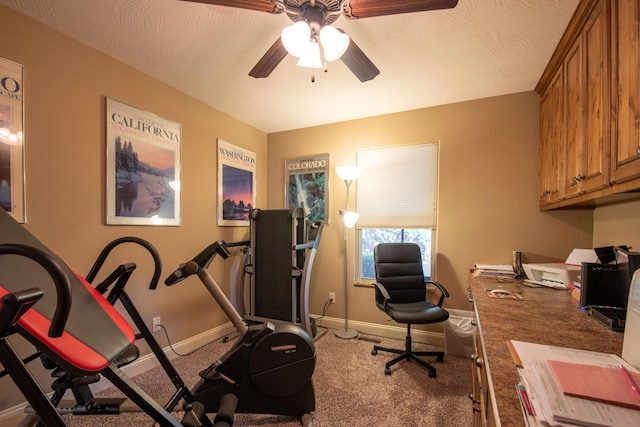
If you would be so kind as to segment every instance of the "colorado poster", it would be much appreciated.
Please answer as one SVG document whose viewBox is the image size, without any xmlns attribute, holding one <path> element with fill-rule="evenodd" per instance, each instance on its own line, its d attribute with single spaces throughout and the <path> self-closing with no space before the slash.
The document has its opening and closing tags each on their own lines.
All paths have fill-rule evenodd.
<svg viewBox="0 0 640 427">
<path fill-rule="evenodd" d="M 285 202 L 287 208 L 303 207 L 306 220 L 320 221 L 328 223 L 328 187 L 329 165 L 329 154 L 323 154 L 297 158 L 285 159 Z"/>
<path fill-rule="evenodd" d="M 249 226 L 249 214 L 255 205 L 256 171 L 256 156 L 254 152 L 218 139 L 217 143 L 218 163 L 218 183 L 217 224 L 221 226 Z"/>
<path fill-rule="evenodd" d="M 176 226 L 180 225 L 180 186 L 181 144 L 181 125 L 122 103 L 113 99 L 107 98 L 106 116 L 107 141 L 107 224 L 116 225 L 157 225 Z"/>
</svg>

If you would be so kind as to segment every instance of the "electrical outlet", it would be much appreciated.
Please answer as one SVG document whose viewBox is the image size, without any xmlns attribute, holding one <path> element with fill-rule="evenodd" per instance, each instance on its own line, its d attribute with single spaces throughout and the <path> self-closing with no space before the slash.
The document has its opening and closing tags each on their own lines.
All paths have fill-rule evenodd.
<svg viewBox="0 0 640 427">
<path fill-rule="evenodd" d="M 329 294 L 329 298 L 332 304 L 334 304 L 336 301 L 335 293 L 334 292 L 330 292 Z"/>
<path fill-rule="evenodd" d="M 161 330 L 161 326 L 160 328 L 161 322 L 161 317 L 154 317 L 152 320 L 152 330 L 153 332 L 157 332 Z"/>
</svg>

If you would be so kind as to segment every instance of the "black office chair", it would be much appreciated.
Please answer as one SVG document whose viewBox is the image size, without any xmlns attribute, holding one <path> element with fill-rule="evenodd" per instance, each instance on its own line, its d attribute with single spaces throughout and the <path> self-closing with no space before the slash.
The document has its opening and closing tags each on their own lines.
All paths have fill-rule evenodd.
<svg viewBox="0 0 640 427">
<path fill-rule="evenodd" d="M 441 307 L 445 297 L 449 297 L 449 293 L 443 285 L 434 281 L 425 282 L 423 273 L 421 252 L 418 245 L 411 243 L 381 243 L 374 248 L 374 260 L 376 276 L 375 291 L 376 305 L 396 322 L 407 324 L 407 333 L 404 350 L 388 348 L 375 345 L 371 353 L 375 356 L 379 350 L 399 354 L 396 358 L 386 363 L 385 374 L 391 375 L 391 366 L 403 360 L 413 360 L 429 370 L 429 376 L 433 378 L 436 374 L 437 369 L 417 356 L 436 356 L 439 362 L 444 361 L 444 352 L 412 351 L 411 324 L 428 324 L 442 322 L 448 319 L 449 313 Z M 431 284 L 438 288 L 441 294 L 437 305 L 426 300 L 426 283 Z"/>
</svg>

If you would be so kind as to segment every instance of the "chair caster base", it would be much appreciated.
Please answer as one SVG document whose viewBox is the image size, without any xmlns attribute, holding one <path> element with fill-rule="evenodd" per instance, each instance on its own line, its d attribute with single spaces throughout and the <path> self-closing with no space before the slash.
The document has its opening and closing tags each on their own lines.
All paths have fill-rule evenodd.
<svg viewBox="0 0 640 427">
<path fill-rule="evenodd" d="M 374 348 L 371 352 L 371 355 L 375 355 L 373 356 L 377 355 L 378 351 L 375 349 Z"/>
<path fill-rule="evenodd" d="M 391 373 L 391 369 L 387 367 L 384 371 L 385 375 L 389 375 L 390 377 Z"/>
<path fill-rule="evenodd" d="M 438 356 L 437 356 L 436 360 L 439 362 L 443 362 L 444 360 L 444 356 L 440 355 Z"/>
</svg>

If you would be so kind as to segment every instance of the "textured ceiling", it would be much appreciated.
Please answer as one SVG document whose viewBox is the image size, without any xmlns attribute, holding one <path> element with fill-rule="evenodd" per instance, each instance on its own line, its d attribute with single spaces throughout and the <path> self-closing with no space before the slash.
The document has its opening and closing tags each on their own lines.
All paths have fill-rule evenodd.
<svg viewBox="0 0 640 427">
<path fill-rule="evenodd" d="M 317 71 L 315 82 L 311 83 L 311 69 L 296 67 L 294 57 L 287 56 L 267 79 L 254 79 L 247 74 L 291 21 L 285 14 L 274 15 L 262 12 L 172 0 L 0 0 L 0 4 L 10 7 L 174 87 L 262 131 L 269 133 L 518 92 L 533 91 L 579 0 L 460 0 L 454 9 L 354 20 L 339 18 L 333 26 L 344 29 L 382 72 L 374 80 L 362 83 L 339 61 L 330 63 L 327 73 Z"/>
</svg>

